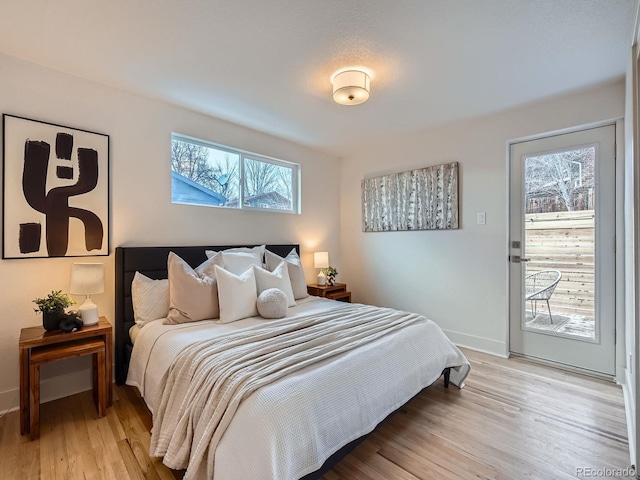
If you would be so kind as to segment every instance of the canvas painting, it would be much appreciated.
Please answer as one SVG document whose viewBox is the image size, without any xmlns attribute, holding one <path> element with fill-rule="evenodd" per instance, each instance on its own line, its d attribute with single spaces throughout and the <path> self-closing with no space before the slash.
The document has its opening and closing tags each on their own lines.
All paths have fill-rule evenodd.
<svg viewBox="0 0 640 480">
<path fill-rule="evenodd" d="M 106 135 L 4 114 L 3 119 L 3 258 L 28 258 L 109 255 L 109 137 Z"/>
<path fill-rule="evenodd" d="M 458 162 L 450 163 L 376 177 L 362 179 L 362 215 L 364 232 L 408 231 L 417 230 L 458 229 Z"/>
</svg>

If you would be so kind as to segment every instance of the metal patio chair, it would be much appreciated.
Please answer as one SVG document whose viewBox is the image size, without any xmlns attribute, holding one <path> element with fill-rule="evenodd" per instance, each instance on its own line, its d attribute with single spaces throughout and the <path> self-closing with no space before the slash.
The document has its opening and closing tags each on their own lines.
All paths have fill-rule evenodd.
<svg viewBox="0 0 640 480">
<path fill-rule="evenodd" d="M 556 270 L 545 270 L 533 273 L 525 277 L 525 300 L 531 301 L 532 307 L 533 319 L 537 314 L 537 301 L 542 300 L 546 301 L 550 318 L 550 322 L 553 323 L 553 319 L 550 311 L 549 300 L 562 276 L 561 272 Z"/>
</svg>

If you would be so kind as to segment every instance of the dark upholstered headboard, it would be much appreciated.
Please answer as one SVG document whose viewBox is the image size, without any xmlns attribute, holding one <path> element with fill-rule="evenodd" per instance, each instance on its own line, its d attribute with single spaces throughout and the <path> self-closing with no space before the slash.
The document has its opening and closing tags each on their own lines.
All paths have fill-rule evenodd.
<svg viewBox="0 0 640 480">
<path fill-rule="evenodd" d="M 167 259 L 170 251 L 174 252 L 194 268 L 206 260 L 205 250 L 211 250 L 218 251 L 238 247 L 237 245 L 228 246 L 187 246 L 165 247 L 116 247 L 116 274 L 115 279 L 116 295 L 115 344 L 116 382 L 120 385 L 124 383 L 126 379 L 132 346 L 129 335 L 129 330 L 134 324 L 134 318 L 131 294 L 131 286 L 136 270 L 150 278 L 159 279 L 167 278 Z M 267 245 L 266 249 L 283 257 L 287 255 L 294 247 L 299 254 L 299 245 L 290 244 L 286 245 Z"/>
</svg>

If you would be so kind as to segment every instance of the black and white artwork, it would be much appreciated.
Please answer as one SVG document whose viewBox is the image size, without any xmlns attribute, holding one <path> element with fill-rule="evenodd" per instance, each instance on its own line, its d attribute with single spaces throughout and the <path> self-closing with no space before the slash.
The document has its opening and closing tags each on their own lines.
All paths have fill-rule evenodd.
<svg viewBox="0 0 640 480">
<path fill-rule="evenodd" d="M 3 119 L 3 258 L 26 258 L 109 255 L 109 136 L 101 134 L 4 114 Z"/>
<path fill-rule="evenodd" d="M 458 162 L 450 163 L 376 177 L 362 179 L 362 215 L 364 232 L 408 231 L 419 230 L 458 229 Z"/>
</svg>

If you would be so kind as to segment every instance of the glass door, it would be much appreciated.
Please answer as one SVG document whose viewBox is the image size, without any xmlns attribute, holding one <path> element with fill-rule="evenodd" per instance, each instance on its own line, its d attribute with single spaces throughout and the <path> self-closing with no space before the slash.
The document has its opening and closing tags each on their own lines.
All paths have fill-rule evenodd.
<svg viewBox="0 0 640 480">
<path fill-rule="evenodd" d="M 516 353 L 610 375 L 614 375 L 615 365 L 615 143 L 615 126 L 608 126 L 511 145 L 510 252 L 510 350 Z"/>
</svg>

